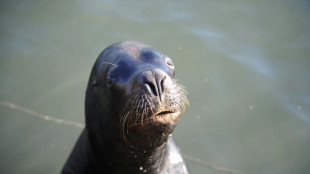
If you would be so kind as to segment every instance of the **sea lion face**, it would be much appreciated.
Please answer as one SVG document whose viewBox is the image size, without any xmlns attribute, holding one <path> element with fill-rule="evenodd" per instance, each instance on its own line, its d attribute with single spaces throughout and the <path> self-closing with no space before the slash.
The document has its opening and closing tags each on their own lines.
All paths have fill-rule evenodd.
<svg viewBox="0 0 310 174">
<path fill-rule="evenodd" d="M 97 91 L 100 91 L 103 105 L 110 115 L 119 125 L 120 135 L 125 142 L 138 142 L 139 145 L 151 147 L 166 140 L 168 135 L 172 132 L 178 121 L 182 112 L 187 104 L 187 100 L 184 89 L 174 80 L 175 68 L 171 59 L 167 56 L 142 43 L 132 41 L 128 41 L 113 45 L 105 50 L 102 54 L 102 58 L 97 60 L 97 65 L 102 71 L 97 72 L 99 78 L 95 78 L 93 85 Z"/>
</svg>

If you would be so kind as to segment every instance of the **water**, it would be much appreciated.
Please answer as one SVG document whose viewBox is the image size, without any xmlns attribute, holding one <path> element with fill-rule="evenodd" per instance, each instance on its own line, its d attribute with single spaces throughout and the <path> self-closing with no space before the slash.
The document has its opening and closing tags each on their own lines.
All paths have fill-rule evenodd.
<svg viewBox="0 0 310 174">
<path fill-rule="evenodd" d="M 59 173 L 77 138 L 82 129 L 77 126 L 43 119 L 45 115 L 58 119 L 84 123 L 84 94 L 89 74 L 94 61 L 103 48 L 115 42 L 129 39 L 141 41 L 151 45 L 172 58 L 176 66 L 176 76 L 187 89 L 190 106 L 180 121 L 174 133 L 176 141 L 185 155 L 216 166 L 251 174 L 307 174 L 310 170 L 310 46 L 310 3 L 305 0 L 287 1 L 283 0 L 189 1 L 88 1 L 82 0 L 30 1 L 0 1 L 0 101 L 0 173 Z M 201 173 L 218 174 L 223 173 L 207 167 L 188 157 L 186 161 L 191 173 Z"/>
</svg>

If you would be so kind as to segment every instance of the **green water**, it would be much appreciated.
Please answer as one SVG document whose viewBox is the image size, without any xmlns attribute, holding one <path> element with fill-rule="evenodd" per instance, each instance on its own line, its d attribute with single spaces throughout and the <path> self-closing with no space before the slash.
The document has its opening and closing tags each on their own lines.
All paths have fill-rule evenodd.
<svg viewBox="0 0 310 174">
<path fill-rule="evenodd" d="M 310 8 L 310 2 L 306 0 L 232 0 L 186 1 L 182 0 L 162 1 L 126 1 L 112 0 L 90 1 L 82 0 L 48 1 L 20 0 L 20 1 L 0 1 L 0 173 L 59 173 L 82 129 L 78 127 L 55 121 L 45 120 L 37 116 L 47 116 L 84 124 L 84 93 L 91 68 L 98 54 L 106 47 L 114 42 L 131 39 L 141 41 L 151 45 L 173 59 L 176 67 L 176 78 L 186 87 L 191 105 L 181 119 L 173 135 L 184 154 L 216 166 L 239 171 L 245 174 L 308 174 L 310 170 Z M 222 174 L 191 159 L 186 159 L 190 173 Z"/>
</svg>

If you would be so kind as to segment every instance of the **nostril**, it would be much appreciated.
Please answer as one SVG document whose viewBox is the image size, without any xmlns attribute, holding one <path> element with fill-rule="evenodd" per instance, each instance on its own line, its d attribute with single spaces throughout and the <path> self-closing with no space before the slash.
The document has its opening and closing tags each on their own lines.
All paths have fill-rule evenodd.
<svg viewBox="0 0 310 174">
<path fill-rule="evenodd" d="M 156 87 L 153 83 L 149 82 L 144 82 L 145 87 L 146 87 L 149 92 L 156 96 L 158 95 Z"/>
<path fill-rule="evenodd" d="M 166 76 L 161 80 L 160 85 L 161 89 L 161 93 L 163 93 L 165 88 L 164 87 L 164 81 L 166 77 Z"/>
<path fill-rule="evenodd" d="M 165 73 L 158 70 L 154 70 L 150 71 L 146 71 L 142 73 L 138 76 L 138 83 L 142 89 L 146 90 L 144 91 L 154 96 L 158 96 L 162 101 L 162 96 L 164 92 L 165 88 L 165 81 L 166 77 L 167 77 Z"/>
</svg>

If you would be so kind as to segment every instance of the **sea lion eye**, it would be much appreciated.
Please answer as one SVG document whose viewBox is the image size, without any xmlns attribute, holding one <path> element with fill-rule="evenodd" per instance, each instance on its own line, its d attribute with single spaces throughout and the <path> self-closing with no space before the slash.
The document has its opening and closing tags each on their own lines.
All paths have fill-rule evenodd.
<svg viewBox="0 0 310 174">
<path fill-rule="evenodd" d="M 169 58 L 167 58 L 166 61 L 166 63 L 169 67 L 174 68 L 174 65 L 171 59 Z"/>
<path fill-rule="evenodd" d="M 113 76 L 109 75 L 107 75 L 107 83 L 108 87 L 111 87 L 113 83 L 115 80 L 115 78 Z"/>
</svg>

